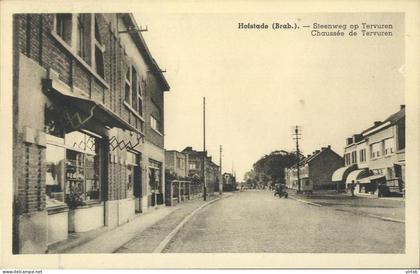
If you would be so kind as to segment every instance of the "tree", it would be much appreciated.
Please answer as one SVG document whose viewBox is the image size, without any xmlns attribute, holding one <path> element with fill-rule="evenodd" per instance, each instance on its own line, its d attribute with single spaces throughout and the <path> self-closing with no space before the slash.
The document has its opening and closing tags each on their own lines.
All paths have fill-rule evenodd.
<svg viewBox="0 0 420 274">
<path fill-rule="evenodd" d="M 296 153 L 290 153 L 281 149 L 280 151 L 274 151 L 269 154 L 262 157 L 256 162 L 253 164 L 253 168 L 250 172 L 245 174 L 245 177 L 249 177 L 250 180 L 256 181 L 257 184 L 264 186 L 266 186 L 270 184 L 273 185 L 277 183 L 285 184 L 285 178 L 284 169 L 290 167 L 297 162 Z M 304 155 L 299 155 L 301 159 Z"/>
</svg>

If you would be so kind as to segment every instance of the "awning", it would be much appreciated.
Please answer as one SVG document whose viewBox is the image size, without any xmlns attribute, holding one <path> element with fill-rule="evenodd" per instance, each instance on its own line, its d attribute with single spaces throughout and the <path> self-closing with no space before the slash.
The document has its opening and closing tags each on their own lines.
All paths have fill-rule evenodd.
<svg viewBox="0 0 420 274">
<path fill-rule="evenodd" d="M 376 180 L 383 178 L 385 178 L 385 175 L 373 175 L 369 177 L 368 177 L 371 181 Z"/>
<path fill-rule="evenodd" d="M 332 176 L 332 182 L 343 181 L 345 181 L 346 178 L 351 171 L 357 168 L 356 165 L 352 165 L 348 166 L 342 167 L 334 171 L 334 172 Z"/>
<path fill-rule="evenodd" d="M 142 132 L 122 119 L 116 114 L 102 104 L 90 99 L 70 93 L 63 88 L 61 84 L 51 79 L 43 79 L 43 88 L 44 92 L 53 102 L 58 103 L 66 118 L 68 124 L 72 125 L 76 130 L 85 124 L 91 119 L 93 118 L 101 123 L 102 125 L 110 127 L 115 127 L 131 131 L 144 136 Z M 70 105 L 72 110 L 67 110 Z"/>
<path fill-rule="evenodd" d="M 362 184 L 368 184 L 375 180 L 382 179 L 380 178 L 385 178 L 385 175 L 371 175 L 373 176 L 365 177 L 359 180 L 359 183 Z"/>
<path fill-rule="evenodd" d="M 348 184 L 352 182 L 353 181 L 355 181 L 356 184 L 358 179 L 359 180 L 365 177 L 369 176 L 369 170 L 367 169 L 358 169 L 353 171 L 347 176 L 346 183 Z"/>
</svg>

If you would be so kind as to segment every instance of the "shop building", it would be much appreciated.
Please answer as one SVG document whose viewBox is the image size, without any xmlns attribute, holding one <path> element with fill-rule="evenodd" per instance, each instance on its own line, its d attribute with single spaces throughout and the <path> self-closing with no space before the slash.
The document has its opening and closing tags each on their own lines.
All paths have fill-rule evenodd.
<svg viewBox="0 0 420 274">
<path fill-rule="evenodd" d="M 333 176 L 333 181 L 342 181 L 348 184 L 352 182 L 358 183 L 360 192 L 375 193 L 378 189 L 378 184 L 385 184 L 388 191 L 404 193 L 405 177 L 405 106 L 402 105 L 399 111 L 393 114 L 383 121 L 375 121 L 373 125 L 352 137 L 347 139 L 347 143 L 344 154 L 345 162 L 345 166 L 337 170 Z M 352 170 L 346 175 L 342 170 Z"/>
<path fill-rule="evenodd" d="M 354 180 L 355 182 L 360 179 L 369 176 L 367 153 L 366 141 L 361 134 L 356 134 L 346 139 L 346 145 L 344 149 L 344 166 L 339 168 L 333 173 L 332 178 L 332 182 L 335 183 L 338 191 L 344 191 L 348 185 Z"/>
<path fill-rule="evenodd" d="M 299 164 L 285 169 L 285 175 L 286 187 L 297 190 L 299 189 L 298 172 L 299 167 L 299 177 L 301 186 L 301 190 L 306 191 L 329 189 L 333 188 L 333 185 L 331 181 L 331 177 L 334 171 L 338 168 L 342 166 L 344 161 L 342 157 L 332 150 L 330 146 L 327 146 L 315 151 L 311 154 L 308 155 L 299 162 Z"/>
<path fill-rule="evenodd" d="M 115 227 L 130 220 L 138 213 L 146 211 L 157 204 L 164 204 L 164 148 L 163 93 L 169 90 L 169 85 L 149 51 L 132 14 L 63 14 L 14 14 L 13 89 L 13 175 L 14 195 L 13 218 L 13 253 L 44 253 L 48 251 L 48 246 L 67 239 L 69 233 L 87 231 L 104 226 Z"/>
</svg>

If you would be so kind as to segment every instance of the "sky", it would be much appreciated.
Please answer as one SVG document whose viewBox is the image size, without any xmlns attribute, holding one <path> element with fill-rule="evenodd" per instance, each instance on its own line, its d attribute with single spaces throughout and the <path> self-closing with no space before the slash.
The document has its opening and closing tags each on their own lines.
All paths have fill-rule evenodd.
<svg viewBox="0 0 420 274">
<path fill-rule="evenodd" d="M 206 96 L 206 146 L 215 163 L 219 164 L 219 145 L 223 145 L 223 172 L 235 170 L 239 181 L 259 158 L 275 150 L 295 150 L 292 132 L 293 125 L 299 125 L 302 130 L 301 150 L 306 155 L 323 146 L 331 145 L 332 149 L 342 156 L 346 138 L 371 126 L 374 121 L 383 120 L 397 111 L 404 102 L 404 16 L 396 13 L 379 14 L 313 13 L 298 14 L 272 13 L 151 13 L 133 12 L 138 24 L 149 29 L 142 34 L 152 54 L 161 68 L 172 89 L 165 94 L 165 148 L 180 150 L 188 146 L 201 150 L 203 146 L 202 101 Z M 290 30 L 273 30 L 237 29 L 240 22 L 248 23 L 294 22 L 303 25 L 334 23 L 357 24 L 364 22 L 375 24 L 393 24 L 393 37 L 311 37 L 310 29 Z"/>
</svg>

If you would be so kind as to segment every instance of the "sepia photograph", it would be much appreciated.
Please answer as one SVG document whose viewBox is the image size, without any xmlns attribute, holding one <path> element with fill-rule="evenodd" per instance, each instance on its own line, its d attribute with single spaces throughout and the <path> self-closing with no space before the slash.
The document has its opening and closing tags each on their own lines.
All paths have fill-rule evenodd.
<svg viewBox="0 0 420 274">
<path fill-rule="evenodd" d="M 81 258 L 92 258 L 92 267 L 180 268 L 261 267 L 326 267 L 317 258 L 337 258 L 336 267 L 419 267 L 418 104 L 418 68 L 413 69 L 413 49 L 418 49 L 418 31 L 413 33 L 413 10 L 406 11 L 414 2 L 405 1 L 405 9 L 337 9 L 282 8 L 281 2 L 269 2 L 251 9 L 251 4 L 237 5 L 230 1 L 222 8 L 211 5 L 209 1 L 195 3 L 186 1 L 166 6 L 145 1 L 131 5 L 106 2 L 103 7 L 92 1 L 87 6 L 57 5 L 33 9 L 6 1 L 8 10 L 2 13 L 1 21 L 7 23 L 10 38 L 2 55 L 9 58 L 2 64 L 2 105 L 2 123 L 6 123 L 11 146 L 2 145 L 2 158 L 11 163 L 4 181 L 7 185 L 2 212 L 8 227 L 2 227 L 2 262 L 9 257 L 16 263 L 32 258 L 51 261 L 45 268 L 72 268 L 88 265 L 80 262 Z"/>
</svg>

